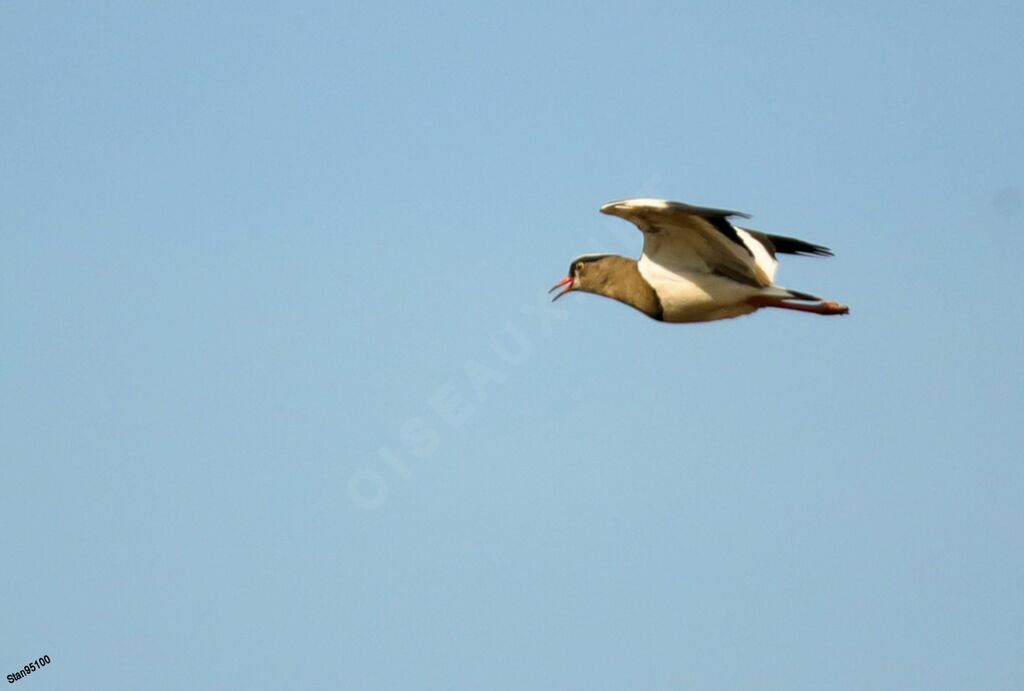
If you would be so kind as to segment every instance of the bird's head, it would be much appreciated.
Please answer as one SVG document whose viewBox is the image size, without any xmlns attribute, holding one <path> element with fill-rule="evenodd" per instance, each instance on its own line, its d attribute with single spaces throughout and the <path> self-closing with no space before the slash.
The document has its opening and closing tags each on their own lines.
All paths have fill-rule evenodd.
<svg viewBox="0 0 1024 691">
<path fill-rule="evenodd" d="M 553 292 L 558 289 L 563 289 L 551 300 L 554 301 L 572 291 L 581 291 L 602 294 L 602 289 L 608 280 L 610 265 L 609 260 L 615 259 L 617 255 L 605 254 L 588 254 L 576 258 L 570 263 L 568 275 L 552 287 L 548 292 Z"/>
</svg>

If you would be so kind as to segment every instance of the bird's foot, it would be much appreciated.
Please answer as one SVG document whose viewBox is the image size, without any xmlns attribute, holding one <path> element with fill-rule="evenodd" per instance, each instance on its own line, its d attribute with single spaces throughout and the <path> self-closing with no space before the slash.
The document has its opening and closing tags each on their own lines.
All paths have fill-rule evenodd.
<svg viewBox="0 0 1024 691">
<path fill-rule="evenodd" d="M 826 315 L 844 315 L 849 314 L 849 307 L 834 301 L 824 301 L 820 306 L 822 311 L 819 313 Z"/>
</svg>

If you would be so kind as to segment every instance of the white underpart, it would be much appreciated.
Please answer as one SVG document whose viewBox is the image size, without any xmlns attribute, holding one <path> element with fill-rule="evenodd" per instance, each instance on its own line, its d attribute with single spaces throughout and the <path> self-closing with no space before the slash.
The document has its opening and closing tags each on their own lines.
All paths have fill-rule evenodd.
<svg viewBox="0 0 1024 691">
<path fill-rule="evenodd" d="M 664 320 L 668 322 L 697 322 L 736 317 L 754 312 L 757 308 L 749 304 L 749 299 L 754 296 L 778 294 L 779 289 L 773 287 L 763 288 L 743 284 L 723 276 L 700 271 L 673 271 L 654 262 L 643 254 L 638 261 L 639 272 L 657 293 L 662 306 Z"/>
</svg>

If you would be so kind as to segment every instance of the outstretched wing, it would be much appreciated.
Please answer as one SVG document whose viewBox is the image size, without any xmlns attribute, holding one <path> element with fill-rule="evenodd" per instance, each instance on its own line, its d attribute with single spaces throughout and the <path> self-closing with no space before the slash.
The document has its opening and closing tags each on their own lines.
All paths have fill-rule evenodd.
<svg viewBox="0 0 1024 691">
<path fill-rule="evenodd" d="M 755 287 L 766 287 L 772 284 L 775 268 L 775 260 L 763 245 L 747 232 L 732 225 L 728 218 L 732 216 L 749 217 L 741 212 L 692 206 L 677 202 L 649 199 L 631 199 L 607 204 L 600 210 L 607 214 L 619 216 L 635 224 L 644 234 L 643 255 L 653 262 L 673 272 L 691 272 L 719 274 Z"/>
</svg>

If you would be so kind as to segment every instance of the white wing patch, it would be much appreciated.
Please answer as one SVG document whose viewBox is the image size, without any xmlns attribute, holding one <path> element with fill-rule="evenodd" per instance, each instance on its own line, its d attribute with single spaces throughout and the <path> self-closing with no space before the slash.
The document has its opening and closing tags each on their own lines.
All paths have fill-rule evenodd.
<svg viewBox="0 0 1024 691">
<path fill-rule="evenodd" d="M 767 278 L 769 283 L 773 283 L 778 264 L 777 260 L 768 251 L 765 246 L 744 229 L 736 227 L 736 232 L 753 254 L 754 263 L 757 267 Z"/>
</svg>

